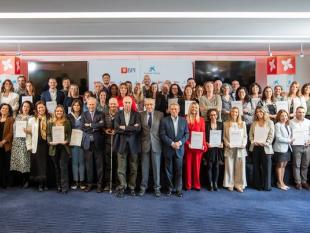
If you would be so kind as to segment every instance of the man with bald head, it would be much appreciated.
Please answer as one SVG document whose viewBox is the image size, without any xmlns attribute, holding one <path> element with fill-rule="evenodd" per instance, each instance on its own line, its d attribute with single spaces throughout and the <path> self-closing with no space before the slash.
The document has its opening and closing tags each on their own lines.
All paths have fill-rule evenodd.
<svg viewBox="0 0 310 233">
<path fill-rule="evenodd" d="M 87 186 L 85 190 L 87 193 L 92 189 L 93 177 L 93 162 L 95 159 L 95 163 L 97 174 L 97 193 L 102 192 L 103 172 L 103 161 L 104 139 L 103 133 L 104 125 L 103 114 L 96 110 L 97 104 L 97 100 L 93 97 L 89 97 L 87 100 L 87 105 L 88 111 L 84 112 L 81 117 L 81 128 L 83 132 L 83 146 L 85 159 L 87 179 Z"/>
<path fill-rule="evenodd" d="M 139 139 L 139 135 L 141 128 L 141 124 L 140 115 L 138 112 L 132 111 L 132 98 L 129 96 L 124 96 L 123 101 L 124 108 L 117 113 L 114 121 L 115 131 L 114 149 L 117 153 L 118 168 L 117 171 L 119 182 L 120 183 L 117 189 L 118 190 L 117 197 L 124 197 L 124 193 L 127 187 L 129 187 L 130 195 L 135 196 L 135 191 L 137 174 L 138 162 L 138 155 L 141 151 L 141 144 Z M 127 172 L 127 160 L 128 160 L 130 172 L 129 171 L 128 184 L 126 174 Z"/>
</svg>

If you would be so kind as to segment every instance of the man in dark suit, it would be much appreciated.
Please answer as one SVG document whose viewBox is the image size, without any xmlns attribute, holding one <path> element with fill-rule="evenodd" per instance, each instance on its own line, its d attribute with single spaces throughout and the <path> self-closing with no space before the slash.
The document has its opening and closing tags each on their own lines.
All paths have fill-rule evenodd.
<svg viewBox="0 0 310 233">
<path fill-rule="evenodd" d="M 47 90 L 41 93 L 41 101 L 42 99 L 45 103 L 47 102 L 56 101 L 58 105 L 59 104 L 63 105 L 64 100 L 65 96 L 65 95 L 62 91 L 58 90 L 57 89 L 57 82 L 55 78 L 49 78 L 48 85 L 49 86 L 49 90 Z"/>
<path fill-rule="evenodd" d="M 180 110 L 180 106 L 176 103 L 172 103 L 169 107 L 170 113 L 172 115 L 163 118 L 160 124 L 160 135 L 163 142 L 163 153 L 165 160 L 165 170 L 168 180 L 168 191 L 167 195 L 171 197 L 171 193 L 175 187 L 177 197 L 182 197 L 182 166 L 184 151 L 184 145 L 186 141 L 189 137 L 189 132 L 187 122 L 185 119 L 178 116 Z M 175 178 L 175 186 L 173 183 L 173 178 Z M 172 175 L 175 174 L 175 177 Z"/>
<path fill-rule="evenodd" d="M 95 159 L 95 163 L 97 174 L 97 193 L 102 192 L 103 172 L 103 161 L 104 139 L 103 133 L 104 123 L 103 114 L 96 110 L 97 100 L 91 96 L 87 101 L 88 110 L 82 114 L 81 121 L 81 128 L 83 132 L 83 146 L 85 159 L 87 179 L 87 186 L 85 190 L 87 192 L 91 191 L 93 180 L 93 158 Z"/>
<path fill-rule="evenodd" d="M 135 190 L 137 174 L 138 162 L 138 154 L 141 150 L 141 143 L 139 139 L 139 133 L 141 129 L 141 125 L 140 114 L 136 112 L 132 111 L 132 101 L 131 97 L 127 96 L 123 98 L 124 109 L 118 112 L 115 118 L 114 122 L 116 137 L 114 141 L 114 148 L 117 153 L 118 169 L 117 171 L 120 184 L 118 188 L 117 197 L 124 197 L 124 192 L 127 187 L 126 175 L 127 171 L 127 159 L 129 156 L 129 166 L 130 170 L 129 175 L 128 186 L 130 190 L 130 194 L 135 197 Z"/>
<path fill-rule="evenodd" d="M 142 178 L 139 195 L 143 196 L 148 186 L 148 182 L 150 165 L 150 161 L 151 161 L 153 173 L 154 185 L 154 189 L 156 197 L 158 197 L 161 195 L 160 190 L 160 167 L 162 147 L 160 138 L 159 133 L 159 128 L 160 122 L 163 117 L 163 113 L 158 111 L 154 111 L 155 104 L 155 100 L 150 98 L 144 100 L 144 104 L 146 109 L 147 110 L 141 113 L 141 126 L 142 130 L 141 132 L 142 156 L 141 160 L 142 164 Z"/>
</svg>

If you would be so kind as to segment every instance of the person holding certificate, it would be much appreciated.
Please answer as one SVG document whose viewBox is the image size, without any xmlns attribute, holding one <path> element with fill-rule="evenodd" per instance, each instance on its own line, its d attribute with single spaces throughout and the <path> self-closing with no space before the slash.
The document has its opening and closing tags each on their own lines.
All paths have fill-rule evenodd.
<svg viewBox="0 0 310 233">
<path fill-rule="evenodd" d="M 56 102 L 56 105 L 61 104 L 63 104 L 65 96 L 64 92 L 57 90 L 57 82 L 56 78 L 49 78 L 48 83 L 49 89 L 41 93 L 41 100 L 45 102 L 48 108 L 48 103 L 52 102 Z"/>
<path fill-rule="evenodd" d="M 291 154 L 292 150 L 291 144 L 293 143 L 292 132 L 289 126 L 289 116 L 288 112 L 284 110 L 280 110 L 277 115 L 276 119 L 277 123 L 275 125 L 275 141 L 273 145 L 274 154 L 276 163 L 276 167 L 277 185 L 278 188 L 287 191 L 289 188 L 284 182 L 285 167 L 286 167 L 288 161 L 290 161 Z"/>
<path fill-rule="evenodd" d="M 293 175 L 296 185 L 296 189 L 300 191 L 303 187 L 308 190 L 310 189 L 308 182 L 308 169 L 310 162 L 310 143 L 309 136 L 310 124 L 310 120 L 305 118 L 305 109 L 301 106 L 297 107 L 295 117 L 293 120 L 290 120 L 290 124 L 292 131 L 294 140 L 292 145 L 293 151 Z"/>
<path fill-rule="evenodd" d="M 72 145 L 71 148 L 72 164 L 73 182 L 74 182 L 72 186 L 71 185 L 71 189 L 75 190 L 79 187 L 83 191 L 86 187 L 84 182 L 85 180 L 85 167 L 84 156 L 84 152 L 81 146 L 81 142 L 80 140 L 80 145 Z M 68 116 L 68 118 L 71 124 L 71 128 L 76 130 L 80 130 L 80 131 L 82 135 L 81 126 L 81 116 L 83 108 L 83 104 L 81 100 L 75 98 L 72 102 L 71 108 L 71 112 Z M 70 95 L 70 87 L 69 92 L 68 96 L 69 95 Z M 72 135 L 71 138 L 72 140 Z"/>
<path fill-rule="evenodd" d="M 249 95 L 248 94 L 247 89 L 244 87 L 240 87 L 237 89 L 236 96 L 236 101 L 241 101 L 242 103 L 242 113 L 240 113 L 242 116 L 242 118 L 246 124 L 247 128 L 247 132 L 248 132 L 251 124 L 253 122 L 254 106 Z"/>
<path fill-rule="evenodd" d="M 185 177 L 185 190 L 189 190 L 193 187 L 196 191 L 200 191 L 201 186 L 200 183 L 200 169 L 201 161 L 203 153 L 207 151 L 207 148 L 205 132 L 205 123 L 204 118 L 200 117 L 199 112 L 199 104 L 195 102 L 192 102 L 189 107 L 188 113 L 186 118 L 188 126 L 189 132 L 189 139 L 185 143 L 185 164 L 186 168 Z M 197 141 L 197 145 L 194 145 L 193 134 L 198 132 L 200 133 Z"/>
<path fill-rule="evenodd" d="M 71 84 L 69 88 L 69 90 L 66 96 L 65 97 L 63 106 L 64 106 L 67 115 L 68 114 L 71 112 L 68 110 L 72 110 L 72 104 L 75 99 L 77 99 L 81 101 L 83 104 L 83 96 L 82 98 L 79 94 L 79 89 L 78 85 L 74 84 Z"/>
<path fill-rule="evenodd" d="M 30 175 L 33 179 L 39 183 L 38 191 L 41 192 L 48 189 L 46 184 L 47 162 L 48 151 L 47 136 L 47 122 L 49 119 L 49 115 L 46 107 L 44 101 L 38 101 L 35 106 L 35 113 L 34 117 L 30 118 L 28 122 L 26 140 L 27 150 L 31 152 L 32 154 L 30 169 Z"/>
<path fill-rule="evenodd" d="M 207 120 L 207 111 L 212 108 L 215 108 L 219 111 L 217 112 L 221 112 L 222 108 L 222 101 L 220 95 L 218 95 L 214 94 L 214 87 L 213 82 L 209 81 L 208 81 L 204 83 L 205 94 L 202 96 L 199 102 L 200 109 L 201 113 L 201 116 L 204 117 L 205 120 Z M 221 121 L 221 117 L 219 114 L 219 121 Z"/>
<path fill-rule="evenodd" d="M 274 123 L 270 120 L 268 115 L 263 107 L 258 106 L 255 111 L 254 120 L 251 126 L 249 135 L 250 141 L 250 146 L 249 151 L 253 152 L 253 184 L 256 189 L 261 190 L 267 191 L 271 191 L 271 168 L 272 166 L 271 157 L 273 153 L 272 143 L 274 138 Z"/>
<path fill-rule="evenodd" d="M 184 145 L 189 137 L 189 133 L 187 121 L 185 119 L 178 116 L 180 109 L 179 105 L 176 103 L 172 103 L 169 107 L 169 109 L 171 116 L 164 117 L 161 121 L 160 126 L 160 135 L 163 142 L 163 154 L 165 161 L 165 172 L 167 176 L 168 180 L 168 189 L 167 196 L 171 196 L 173 190 L 175 187 L 176 194 L 179 198 L 183 196 L 182 189 L 182 171 L 184 151 Z"/>
<path fill-rule="evenodd" d="M 34 105 L 40 100 L 40 96 L 38 95 L 37 94 L 34 86 L 32 82 L 33 81 L 28 80 L 27 82 L 26 80 L 26 92 L 24 94 L 20 95 L 19 102 L 19 106 L 22 106 L 22 103 L 27 100 L 28 101 L 32 103 L 32 106 L 36 106 Z"/>
<path fill-rule="evenodd" d="M 277 114 L 277 106 L 275 101 L 274 100 L 273 93 L 273 89 L 269 86 L 268 86 L 264 88 L 261 100 L 258 102 L 257 106 L 264 107 L 266 112 L 267 112 L 271 120 L 275 121 Z"/>
<path fill-rule="evenodd" d="M 32 103 L 28 101 L 24 101 L 21 106 L 20 113 L 16 116 L 15 121 L 13 128 L 14 136 L 12 144 L 11 159 L 10 170 L 16 172 L 20 178 L 19 181 L 22 181 L 21 185 L 23 188 L 27 188 L 29 183 L 30 163 L 30 157 L 28 153 L 26 145 L 26 141 L 27 123 L 30 118 L 32 114 Z"/>
<path fill-rule="evenodd" d="M 198 101 L 194 99 L 193 94 L 193 90 L 191 86 L 190 85 L 186 85 L 184 89 L 183 96 L 183 97 L 178 99 L 178 102 L 180 106 L 180 111 L 179 115 L 184 117 L 185 116 L 188 114 L 189 104 L 190 106 L 191 102 L 196 101 L 198 104 Z"/>
<path fill-rule="evenodd" d="M 223 186 L 227 188 L 229 191 L 233 191 L 234 187 L 238 192 L 243 192 L 244 188 L 247 186 L 245 166 L 246 162 L 245 158 L 247 155 L 246 147 L 247 141 L 247 135 L 246 126 L 245 122 L 241 120 L 241 116 L 238 107 L 232 107 L 231 110 L 229 119 L 224 123 L 224 130 L 223 139 L 225 148 L 224 152 L 225 162 L 225 168 Z"/>
<path fill-rule="evenodd" d="M 209 191 L 217 191 L 218 189 L 219 164 L 223 159 L 223 123 L 218 121 L 217 122 L 218 116 L 218 111 L 215 109 L 210 109 L 208 112 L 208 120 L 206 124 L 206 138 L 208 147 L 208 151 L 205 155 L 207 161 L 208 171 Z"/>
<path fill-rule="evenodd" d="M 69 181 L 68 166 L 70 153 L 70 149 L 69 145 L 71 134 L 71 126 L 69 121 L 66 117 L 64 108 L 62 105 L 58 105 L 55 110 L 53 117 L 48 123 L 47 132 L 47 140 L 49 144 L 49 154 L 52 158 L 54 165 L 56 177 L 57 192 L 61 192 L 65 194 L 68 192 L 69 186 Z"/>
<path fill-rule="evenodd" d="M 14 92 L 14 87 L 12 81 L 9 79 L 5 79 L 1 87 L 0 98 L 0 102 L 1 104 L 5 103 L 10 105 L 12 109 L 13 113 L 13 115 L 11 116 L 15 117 L 17 112 L 19 108 L 19 96 L 18 94 Z"/>
<path fill-rule="evenodd" d="M 10 154 L 12 145 L 13 133 L 13 126 L 14 120 L 12 116 L 13 112 L 11 106 L 5 103 L 0 105 L 0 187 L 5 188 L 9 185 L 10 185 L 10 159 L 11 155 Z"/>
</svg>

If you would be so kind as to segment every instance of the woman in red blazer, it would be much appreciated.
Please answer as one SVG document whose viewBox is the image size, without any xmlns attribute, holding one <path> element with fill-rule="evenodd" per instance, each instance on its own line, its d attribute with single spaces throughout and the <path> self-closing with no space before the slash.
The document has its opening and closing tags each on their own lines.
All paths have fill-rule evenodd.
<svg viewBox="0 0 310 233">
<path fill-rule="evenodd" d="M 201 161 L 203 153 L 207 151 L 206 139 L 205 134 L 205 123 L 204 118 L 200 117 L 199 112 L 199 106 L 197 102 L 192 102 L 189 107 L 188 113 L 186 118 L 190 134 L 189 140 L 186 141 L 185 146 L 185 189 L 189 190 L 193 187 L 196 191 L 200 191 L 201 186 L 200 183 L 200 169 Z M 203 136 L 202 143 L 202 148 L 194 149 L 191 144 L 191 138 L 193 132 L 201 132 Z"/>
</svg>

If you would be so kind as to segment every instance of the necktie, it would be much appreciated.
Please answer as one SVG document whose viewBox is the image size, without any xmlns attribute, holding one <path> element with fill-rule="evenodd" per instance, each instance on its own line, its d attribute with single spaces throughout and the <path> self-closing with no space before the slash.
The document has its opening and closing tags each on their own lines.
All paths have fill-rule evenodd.
<svg viewBox="0 0 310 233">
<path fill-rule="evenodd" d="M 148 121 L 148 125 L 150 129 L 152 125 L 152 113 L 148 113 L 149 116 Z"/>
<path fill-rule="evenodd" d="M 91 119 L 93 123 L 94 116 L 94 112 L 91 112 Z"/>
</svg>

